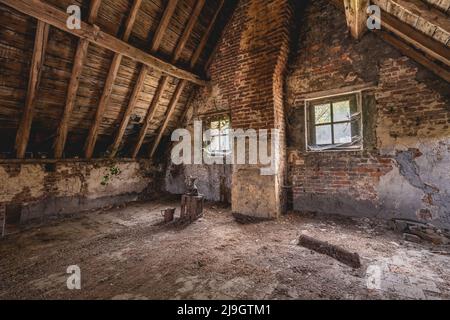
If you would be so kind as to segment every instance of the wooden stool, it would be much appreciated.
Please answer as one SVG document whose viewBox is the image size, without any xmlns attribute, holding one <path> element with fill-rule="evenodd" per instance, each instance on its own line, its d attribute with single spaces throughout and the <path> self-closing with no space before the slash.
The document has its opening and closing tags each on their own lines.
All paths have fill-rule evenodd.
<svg viewBox="0 0 450 320">
<path fill-rule="evenodd" d="M 202 215 L 203 211 L 204 197 L 200 195 L 198 196 L 194 196 L 184 195 L 182 196 L 181 205 L 181 216 L 180 216 L 182 220 L 194 221 Z"/>
</svg>

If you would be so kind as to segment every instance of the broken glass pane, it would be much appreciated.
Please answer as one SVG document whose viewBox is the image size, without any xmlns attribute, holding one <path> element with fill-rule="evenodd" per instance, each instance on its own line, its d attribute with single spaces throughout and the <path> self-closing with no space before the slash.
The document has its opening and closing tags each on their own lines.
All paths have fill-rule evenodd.
<svg viewBox="0 0 450 320">
<path fill-rule="evenodd" d="M 331 108 L 330 104 L 320 104 L 322 105 L 318 105 L 314 106 L 315 122 L 315 124 L 331 123 Z"/>
</svg>

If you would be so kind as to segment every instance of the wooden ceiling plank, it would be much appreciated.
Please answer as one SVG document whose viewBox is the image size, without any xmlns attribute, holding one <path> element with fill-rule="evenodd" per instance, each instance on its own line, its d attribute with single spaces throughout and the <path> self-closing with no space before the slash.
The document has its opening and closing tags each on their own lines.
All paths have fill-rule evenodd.
<svg viewBox="0 0 450 320">
<path fill-rule="evenodd" d="M 67 92 L 66 101 L 62 117 L 57 130 L 56 139 L 54 145 L 54 155 L 55 159 L 59 159 L 63 157 L 64 150 L 66 141 L 70 117 L 74 107 L 80 80 L 81 74 L 86 57 L 89 43 L 86 39 L 79 39 L 74 60 L 71 77 Z M 101 2 L 101 0 L 92 0 L 90 6 L 88 22 L 92 24 L 95 22 Z"/>
<path fill-rule="evenodd" d="M 89 131 L 85 146 L 85 158 L 90 159 L 92 158 L 94 152 L 99 130 L 105 111 L 110 99 L 120 66 L 123 56 L 122 54 L 115 53 L 109 70 L 103 91 L 95 116 L 94 121 Z M 125 26 L 125 31 L 123 37 L 123 41 L 127 41 L 128 39 L 134 24 L 139 10 L 143 0 L 134 0 L 130 13 Z"/>
<path fill-rule="evenodd" d="M 207 84 L 207 82 L 191 72 L 181 69 L 170 63 L 164 61 L 158 58 L 153 55 L 136 48 L 121 40 L 100 30 L 97 26 L 93 26 L 85 22 L 81 22 L 81 29 L 69 29 L 66 24 L 68 15 L 63 11 L 51 5 L 47 4 L 40 0 L 0 0 L 0 2 L 18 11 L 42 21 L 50 25 L 81 38 L 87 39 L 88 41 L 106 49 L 122 55 L 141 63 L 170 76 L 180 79 L 184 79 L 196 84 L 203 86 Z"/>
<path fill-rule="evenodd" d="M 110 149 L 110 158 L 114 158 L 117 154 L 118 151 L 133 111 L 138 101 L 139 95 L 144 87 L 145 79 L 148 71 L 148 67 L 142 64 L 139 74 L 138 79 L 133 90 L 133 92 L 130 99 L 118 130 L 113 143 Z M 178 0 L 170 0 L 165 9 L 162 16 L 157 29 L 153 38 L 150 51 L 154 53 L 158 50 L 171 18 L 176 8 Z"/>
<path fill-rule="evenodd" d="M 25 107 L 20 121 L 15 143 L 16 157 L 19 159 L 24 159 L 29 139 L 32 122 L 33 118 L 35 103 L 39 85 L 41 73 L 44 61 L 44 58 L 48 40 L 49 29 L 49 25 L 42 21 L 38 20 L 37 25 L 32 59 L 25 104 Z"/>
<path fill-rule="evenodd" d="M 157 92 L 161 94 L 153 96 L 152 102 L 143 125 L 140 131 L 138 140 L 132 155 L 134 159 L 137 156 L 144 141 L 149 126 L 151 121 L 152 121 L 159 103 L 159 101 L 166 86 L 168 82 L 168 77 L 165 75 L 163 75 L 158 86 Z M 197 0 L 196 4 L 194 8 L 186 26 L 178 42 L 173 55 L 172 59 L 172 63 L 176 63 L 186 45 L 188 40 L 191 35 L 196 22 L 197 22 L 198 18 L 205 3 L 205 0 Z M 178 87 L 181 85 L 183 89 L 185 85 L 184 81 L 180 81 L 176 88 L 175 92 L 178 92 Z M 171 105 L 170 104 L 168 108 L 170 113 Z M 174 101 L 177 102 L 178 100 Z"/>
</svg>

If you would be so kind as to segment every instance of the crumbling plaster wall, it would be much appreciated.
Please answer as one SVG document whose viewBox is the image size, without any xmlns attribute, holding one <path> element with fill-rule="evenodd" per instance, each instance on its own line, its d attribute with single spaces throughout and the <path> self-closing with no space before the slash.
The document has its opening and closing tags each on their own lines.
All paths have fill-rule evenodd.
<svg viewBox="0 0 450 320">
<path fill-rule="evenodd" d="M 230 203 L 231 199 L 231 165 L 221 164 L 208 165 L 200 164 L 174 165 L 169 158 L 165 176 L 165 190 L 170 193 L 180 195 L 186 192 L 185 188 L 187 177 L 192 176 L 198 179 L 196 183 L 200 194 L 204 195 L 206 200 L 210 201 Z M 184 125 L 191 133 L 192 138 L 194 135 L 193 125 L 194 121 L 200 121 L 204 122 L 204 114 L 229 113 L 229 107 L 226 100 L 217 84 L 212 85 L 200 88 L 198 90 L 187 115 L 188 123 Z"/>
<path fill-rule="evenodd" d="M 345 16 L 326 0 L 312 1 L 306 10 L 299 40 L 299 48 L 290 64 L 290 74 L 287 81 L 288 128 L 289 176 L 293 189 L 293 208 L 300 211 L 315 211 L 360 216 L 398 217 L 432 223 L 441 227 L 450 227 L 450 85 L 398 53 L 398 52 L 371 32 L 358 42 L 352 39 L 346 30 Z M 306 93 L 328 90 L 364 83 L 375 83 L 375 88 L 364 93 L 363 104 L 364 138 L 364 152 L 338 152 L 306 153 L 304 137 L 304 102 L 301 96 Z"/>
<path fill-rule="evenodd" d="M 109 161 L 105 161 L 42 163 L 22 163 L 12 162 L 0 164 L 0 180 L 4 182 L 0 186 L 0 212 L 4 213 L 9 205 L 21 206 L 20 221 L 21 222 L 53 215 L 75 213 L 86 210 L 133 201 L 139 197 L 150 196 L 152 192 L 156 192 L 158 172 L 149 162 L 143 161 L 138 162 L 116 161 Z M 121 170 L 119 175 L 110 175 L 106 183 L 102 183 L 112 167 Z"/>
</svg>

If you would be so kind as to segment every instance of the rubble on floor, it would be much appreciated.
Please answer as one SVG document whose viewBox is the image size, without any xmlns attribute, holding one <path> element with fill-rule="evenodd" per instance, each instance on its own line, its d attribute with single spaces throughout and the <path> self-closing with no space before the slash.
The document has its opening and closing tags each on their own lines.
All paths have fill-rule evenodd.
<svg viewBox="0 0 450 320">
<path fill-rule="evenodd" d="M 409 220 L 398 219 L 394 219 L 391 221 L 391 225 L 395 231 L 403 233 L 403 238 L 408 241 L 419 243 L 422 241 L 427 241 L 432 243 L 436 245 L 446 245 L 450 243 L 450 230 L 442 230 L 428 223 L 427 224 Z"/>
<path fill-rule="evenodd" d="M 372 219 L 359 219 L 328 215 L 290 213 L 277 220 L 261 222 L 257 224 L 238 224 L 229 209 L 219 208 L 206 203 L 203 217 L 190 224 L 180 227 L 176 223 L 162 224 L 161 210 L 177 207 L 176 219 L 179 215 L 179 201 L 131 203 L 124 208 L 116 208 L 109 211 L 90 212 L 27 229 L 18 234 L 8 236 L 0 242 L 0 299 L 244 299 L 450 299 L 450 256 L 436 252 L 447 252 L 446 247 L 425 243 L 418 244 L 404 241 L 401 234 L 393 232 L 385 222 Z M 301 234 L 329 243 L 360 255 L 361 268 L 353 269 L 330 257 L 297 245 Z M 67 266 L 78 265 L 81 270 L 81 290 L 67 290 Z"/>
</svg>

